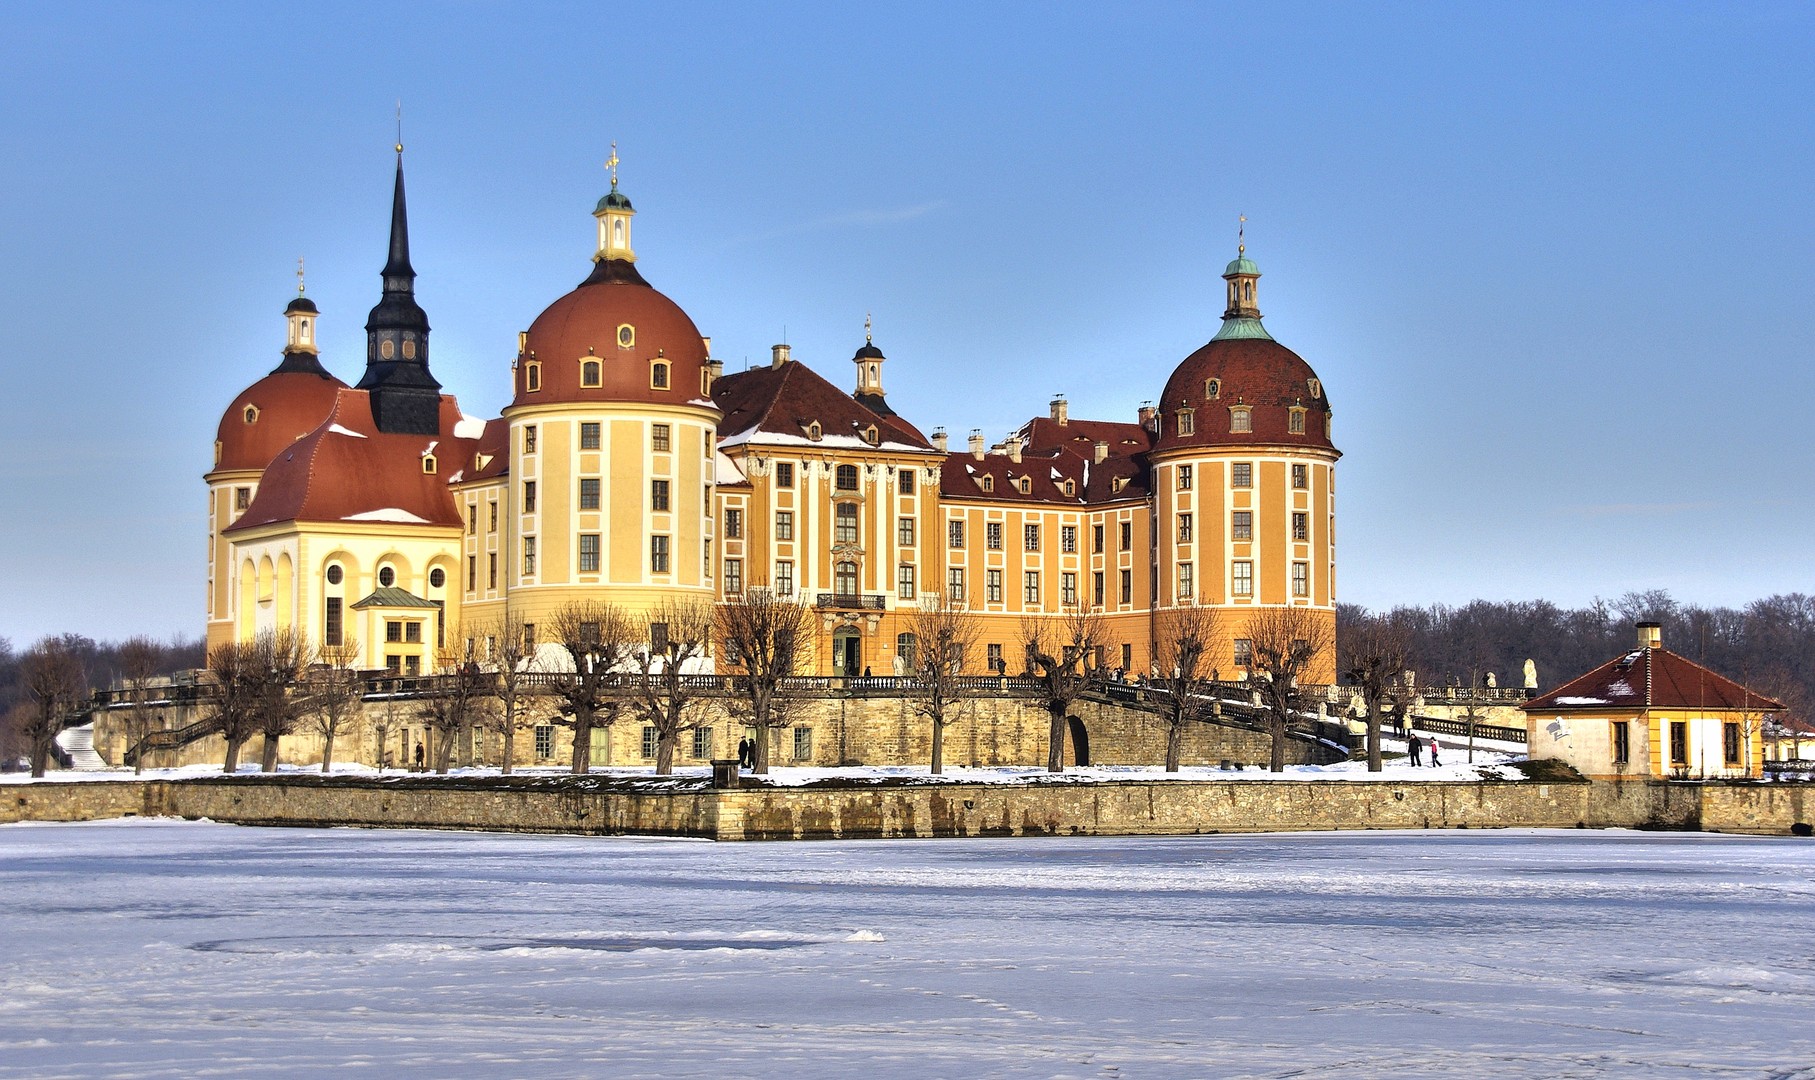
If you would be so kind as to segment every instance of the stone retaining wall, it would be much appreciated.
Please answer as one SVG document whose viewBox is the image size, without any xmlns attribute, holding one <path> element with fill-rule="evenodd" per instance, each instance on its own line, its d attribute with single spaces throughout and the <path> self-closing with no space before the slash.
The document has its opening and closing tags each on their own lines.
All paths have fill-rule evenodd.
<svg viewBox="0 0 1815 1080">
<path fill-rule="evenodd" d="M 551 777 L 498 781 L 427 778 L 393 780 L 226 777 L 214 779 L 45 783 L 0 786 L 0 821 L 77 821 L 139 815 L 199 818 L 253 825 L 409 827 L 588 834 L 631 834 L 743 839 L 1065 835 L 1135 835 L 1405 828 L 1619 827 L 1786 834 L 1815 814 L 1815 785 L 1540 782 L 1421 783 L 1265 781 L 1051 782 L 1027 785 L 914 785 L 665 790 L 638 790 L 635 783 Z"/>
</svg>

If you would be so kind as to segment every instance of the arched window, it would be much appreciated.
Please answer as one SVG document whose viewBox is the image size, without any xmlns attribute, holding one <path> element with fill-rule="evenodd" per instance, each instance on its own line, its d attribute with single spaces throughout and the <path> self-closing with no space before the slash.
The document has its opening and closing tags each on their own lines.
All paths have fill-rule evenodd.
<svg viewBox="0 0 1815 1080">
<path fill-rule="evenodd" d="M 243 416 L 245 424 L 253 424 L 258 420 L 259 411 L 256 406 L 248 404 L 244 410 Z"/>
<path fill-rule="evenodd" d="M 994 485 L 993 476 L 986 475 L 981 478 L 982 489 L 987 492 L 993 491 Z"/>
<path fill-rule="evenodd" d="M 431 454 L 424 454 L 422 458 L 422 473 L 429 475 L 435 474 L 437 470 L 437 460 L 435 455 Z"/>
<path fill-rule="evenodd" d="M 836 467 L 835 480 L 835 486 L 837 490 L 846 491 L 854 491 L 859 490 L 858 468 L 854 465 L 844 464 Z"/>
<path fill-rule="evenodd" d="M 835 504 L 835 522 L 834 537 L 835 543 L 854 544 L 858 542 L 859 533 L 858 518 L 858 507 L 856 503 L 847 501 Z"/>
<path fill-rule="evenodd" d="M 581 386 L 588 388 L 597 388 L 601 386 L 602 380 L 601 372 L 603 367 L 597 359 L 586 359 L 581 362 Z"/>
<path fill-rule="evenodd" d="M 821 424 L 817 421 L 813 421 L 808 424 L 807 429 L 807 437 L 813 441 L 819 441 L 823 435 L 823 430 Z"/>
<path fill-rule="evenodd" d="M 525 392 L 536 392 L 540 390 L 540 366 L 538 362 L 530 362 L 525 365 Z"/>
</svg>

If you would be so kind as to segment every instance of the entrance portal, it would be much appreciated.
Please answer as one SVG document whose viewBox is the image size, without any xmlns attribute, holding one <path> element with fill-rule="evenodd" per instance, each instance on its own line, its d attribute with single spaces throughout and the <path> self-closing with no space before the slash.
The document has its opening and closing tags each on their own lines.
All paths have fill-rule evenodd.
<svg viewBox="0 0 1815 1080">
<path fill-rule="evenodd" d="M 1068 717 L 1068 726 L 1074 753 L 1074 764 L 1081 767 L 1090 765 L 1088 733 L 1084 724 L 1080 718 L 1074 715 Z"/>
<path fill-rule="evenodd" d="M 861 640 L 858 630 L 847 627 L 836 630 L 833 635 L 832 657 L 833 661 L 833 674 L 837 676 L 854 677 L 862 674 L 861 649 Z"/>
</svg>

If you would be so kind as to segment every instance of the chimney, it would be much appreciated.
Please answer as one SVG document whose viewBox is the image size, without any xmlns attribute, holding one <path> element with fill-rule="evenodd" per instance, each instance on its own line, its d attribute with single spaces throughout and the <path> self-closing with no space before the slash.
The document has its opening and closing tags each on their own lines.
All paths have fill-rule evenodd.
<svg viewBox="0 0 1815 1080">
<path fill-rule="evenodd" d="M 936 450 L 942 454 L 948 453 L 948 436 L 943 426 L 935 429 L 931 437 L 931 441 Z"/>
<path fill-rule="evenodd" d="M 713 358 L 708 360 L 708 373 L 710 381 L 714 383 L 723 376 L 723 361 Z"/>
<path fill-rule="evenodd" d="M 1108 455 L 1109 449 L 1109 445 L 1107 441 L 1099 440 L 1094 443 L 1094 463 L 1102 463 Z"/>
<path fill-rule="evenodd" d="M 1068 404 L 1065 396 L 1061 394 L 1054 397 L 1050 404 L 1050 418 L 1058 424 L 1064 426 L 1068 424 Z"/>
<path fill-rule="evenodd" d="M 1657 622 L 1637 622 L 1636 626 L 1637 634 L 1637 644 L 1640 649 L 1652 649 L 1661 648 L 1661 624 Z"/>
<path fill-rule="evenodd" d="M 1005 441 L 1005 449 L 1010 461 L 1017 464 L 1021 463 L 1021 442 L 1017 434 L 1011 433 Z"/>
<path fill-rule="evenodd" d="M 1151 402 L 1143 402 L 1138 411 L 1138 422 L 1144 430 L 1153 431 L 1157 414 L 1157 410 Z"/>
<path fill-rule="evenodd" d="M 772 368 L 779 368 L 790 362 L 791 356 L 790 346 L 783 344 L 772 345 Z"/>
<path fill-rule="evenodd" d="M 968 439 L 969 451 L 976 460 L 983 460 L 986 454 L 986 444 L 980 429 L 972 429 Z"/>
</svg>

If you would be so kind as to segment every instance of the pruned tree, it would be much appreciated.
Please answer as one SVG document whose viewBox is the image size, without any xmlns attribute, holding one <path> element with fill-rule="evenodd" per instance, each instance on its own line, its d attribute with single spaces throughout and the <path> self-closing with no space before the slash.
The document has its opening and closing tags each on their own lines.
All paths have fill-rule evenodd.
<svg viewBox="0 0 1815 1080">
<path fill-rule="evenodd" d="M 127 747 L 138 749 L 150 731 L 153 715 L 151 704 L 151 683 L 160 670 L 164 657 L 164 645 L 147 636 L 139 635 L 127 639 L 119 648 L 121 680 L 128 694 L 125 729 Z M 134 757 L 134 774 L 143 774 L 144 755 L 141 749 Z"/>
<path fill-rule="evenodd" d="M 33 778 L 45 776 L 57 736 L 61 731 L 66 717 L 86 694 L 85 670 L 78 653 L 64 637 L 46 637 L 35 644 L 19 659 L 19 677 L 32 708 L 23 731 L 30 744 L 30 763 Z"/>
<path fill-rule="evenodd" d="M 573 729 L 572 772 L 582 774 L 590 771 L 592 731 L 596 727 L 608 728 L 617 721 L 622 705 L 616 676 L 629 666 L 637 639 L 629 615 L 616 605 L 579 600 L 562 606 L 553 616 L 553 634 L 569 654 L 573 669 L 551 673 L 554 691 L 562 699 L 562 724 Z"/>
<path fill-rule="evenodd" d="M 301 711 L 301 700 L 293 692 L 307 657 L 301 638 L 288 627 L 260 632 L 251 643 L 245 674 L 250 684 L 252 704 L 258 730 L 263 737 L 261 772 L 277 772 L 281 738 L 293 732 Z"/>
<path fill-rule="evenodd" d="M 656 775 L 671 775 L 679 735 L 700 726 L 704 703 L 687 671 L 709 652 L 715 623 L 711 603 L 697 600 L 670 600 L 650 609 L 650 642 L 637 650 L 635 660 L 639 678 L 630 699 L 641 720 L 655 728 L 657 737 Z"/>
<path fill-rule="evenodd" d="M 1333 632 L 1327 615 L 1307 607 L 1265 607 L 1251 613 L 1246 627 L 1252 646 L 1245 669 L 1260 698 L 1267 718 L 1271 743 L 1269 767 L 1272 772 L 1283 772 L 1285 764 L 1285 749 L 1291 717 L 1303 707 L 1301 679 L 1333 646 Z"/>
<path fill-rule="evenodd" d="M 1050 772 L 1063 772 L 1067 722 L 1073 702 L 1101 676 L 1098 654 L 1105 641 L 1104 623 L 1100 613 L 1076 604 L 1056 616 L 1031 616 L 1021 619 L 1021 637 L 1028 673 L 1036 682 L 1036 698 L 1049 715 L 1049 750 L 1047 767 Z"/>
<path fill-rule="evenodd" d="M 495 673 L 489 687 L 498 707 L 487 712 L 485 719 L 489 726 L 501 735 L 501 771 L 505 776 L 512 773 L 515 750 L 515 736 L 529 714 L 526 704 L 532 692 L 530 675 L 537 668 L 536 649 L 529 644 L 519 612 L 508 605 L 495 621 L 478 627 L 486 644 L 485 660 Z"/>
<path fill-rule="evenodd" d="M 483 670 L 466 650 L 453 644 L 462 640 L 461 627 L 455 625 L 448 628 L 445 639 L 450 645 L 437 651 L 437 676 L 427 682 L 427 692 L 421 699 L 418 715 L 427 729 L 436 733 L 432 766 L 437 773 L 446 774 L 453 763 L 455 747 L 465 747 L 464 755 L 470 756 L 473 728 L 492 692 L 493 674 Z"/>
<path fill-rule="evenodd" d="M 752 587 L 717 606 L 717 636 L 727 663 L 743 670 L 734 682 L 743 699 L 738 709 L 747 725 L 757 730 L 754 773 L 765 776 L 769 770 L 771 732 L 790 725 L 797 701 L 787 690 L 786 683 L 805 663 L 813 622 L 812 612 L 796 597 L 779 595 L 767 587 Z"/>
<path fill-rule="evenodd" d="M 1389 700 L 1394 688 L 1410 666 L 1409 637 L 1404 627 L 1391 615 L 1370 615 L 1343 629 L 1340 645 L 1344 673 L 1357 690 L 1366 711 L 1366 745 L 1368 772 L 1381 772 L 1383 767 L 1381 743 L 1383 718 L 1393 707 Z"/>
<path fill-rule="evenodd" d="M 319 646 L 316 653 L 317 665 L 305 679 L 304 704 L 312 727 L 323 739 L 321 772 L 331 772 L 336 739 L 353 728 L 359 715 L 363 689 L 358 663 L 361 654 L 358 640 L 344 634 L 339 644 Z"/>
<path fill-rule="evenodd" d="M 1205 698 L 1206 684 L 1211 676 L 1209 657 L 1222 639 L 1222 622 L 1217 608 L 1187 596 L 1159 613 L 1155 620 L 1155 651 L 1156 683 L 1163 693 L 1167 728 L 1165 772 L 1179 771 L 1184 729 L 1187 724 L 1202 720 L 1210 707 Z"/>
<path fill-rule="evenodd" d="M 965 660 L 976 655 L 980 633 L 977 617 L 961 602 L 951 600 L 942 590 L 933 594 L 909 617 L 908 626 L 913 641 L 910 659 L 914 710 L 929 722 L 931 738 L 930 773 L 942 774 L 944 729 L 965 719 L 973 710 L 977 693 L 963 675 Z"/>
</svg>

